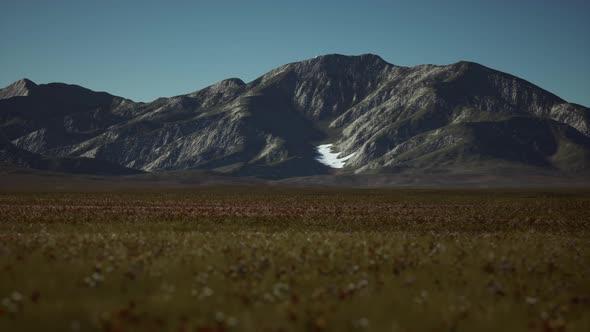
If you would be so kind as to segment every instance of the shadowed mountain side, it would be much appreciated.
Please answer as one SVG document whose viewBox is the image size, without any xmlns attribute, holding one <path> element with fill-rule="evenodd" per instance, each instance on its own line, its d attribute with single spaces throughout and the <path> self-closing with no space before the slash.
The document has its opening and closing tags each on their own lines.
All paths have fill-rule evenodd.
<svg viewBox="0 0 590 332">
<path fill-rule="evenodd" d="M 124 167 L 102 160 L 78 157 L 52 157 L 44 156 L 21 149 L 4 140 L 0 139 L 0 169 L 24 168 L 28 168 L 37 170 L 64 173 L 80 174 L 103 175 L 123 175 L 140 174 L 145 172 Z"/>
<path fill-rule="evenodd" d="M 373 169 L 384 172 L 388 167 L 397 170 L 408 168 L 426 170 L 439 167 L 453 167 L 453 165 L 466 165 L 473 162 L 495 164 L 512 163 L 535 167 L 543 167 L 549 170 L 572 172 L 590 169 L 590 139 L 569 126 L 547 119 L 523 117 L 514 117 L 506 120 L 455 124 L 414 136 L 395 147 L 373 162 Z M 358 170 L 368 170 L 367 166 Z"/>
</svg>

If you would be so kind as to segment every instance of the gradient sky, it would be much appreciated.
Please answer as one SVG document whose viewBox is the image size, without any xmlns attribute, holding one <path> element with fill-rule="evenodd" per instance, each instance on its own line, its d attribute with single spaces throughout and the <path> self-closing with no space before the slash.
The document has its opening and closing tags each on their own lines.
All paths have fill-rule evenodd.
<svg viewBox="0 0 590 332">
<path fill-rule="evenodd" d="M 410 66 L 424 63 L 447 64 L 462 60 L 474 61 L 524 78 L 570 101 L 590 107 L 590 0 L 547 0 L 424 1 L 310 1 L 304 0 L 274 1 L 101 1 L 19 0 L 2 3 L 0 14 L 0 87 L 24 77 L 39 83 L 58 82 L 71 83 L 141 101 L 191 92 L 229 77 L 238 77 L 248 82 L 277 66 L 327 53 L 356 54 L 373 53 L 396 65 Z"/>
</svg>

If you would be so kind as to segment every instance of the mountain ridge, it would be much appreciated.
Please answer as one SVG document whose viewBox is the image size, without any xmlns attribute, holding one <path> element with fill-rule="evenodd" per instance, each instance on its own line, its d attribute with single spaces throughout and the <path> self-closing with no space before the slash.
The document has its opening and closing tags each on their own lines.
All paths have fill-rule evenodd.
<svg viewBox="0 0 590 332">
<path fill-rule="evenodd" d="M 248 83 L 232 77 L 194 92 L 142 103 L 77 86 L 52 83 L 37 85 L 31 81 L 20 80 L 0 90 L 0 132 L 14 146 L 32 153 L 54 157 L 93 158 L 137 170 L 155 172 L 189 169 L 205 169 L 238 175 L 278 178 L 333 174 L 356 174 L 405 170 L 426 170 L 441 167 L 460 168 L 473 161 L 492 164 L 510 162 L 525 166 L 544 167 L 560 172 L 586 171 L 590 164 L 590 110 L 584 106 L 570 103 L 525 80 L 473 62 L 463 61 L 447 65 L 396 66 L 373 54 L 354 56 L 331 54 L 280 66 Z M 336 170 L 319 163 L 316 148 L 320 143 L 330 143 L 342 156 L 354 154 L 343 169 Z"/>
</svg>

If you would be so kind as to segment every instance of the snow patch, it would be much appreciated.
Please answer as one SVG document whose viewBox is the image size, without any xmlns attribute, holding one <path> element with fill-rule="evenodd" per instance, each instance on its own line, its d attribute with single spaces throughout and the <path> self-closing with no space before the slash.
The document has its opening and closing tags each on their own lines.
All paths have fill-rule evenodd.
<svg viewBox="0 0 590 332">
<path fill-rule="evenodd" d="M 339 152 L 334 153 L 330 151 L 333 146 L 333 144 L 323 144 L 316 147 L 316 151 L 321 155 L 315 158 L 321 163 L 333 168 L 344 168 L 346 161 L 354 156 L 356 152 L 338 159 Z"/>
</svg>

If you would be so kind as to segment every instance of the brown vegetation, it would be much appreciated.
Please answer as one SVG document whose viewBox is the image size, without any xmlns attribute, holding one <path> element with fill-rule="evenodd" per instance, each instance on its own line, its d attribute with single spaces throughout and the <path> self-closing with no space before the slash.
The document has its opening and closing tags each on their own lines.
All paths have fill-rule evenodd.
<svg viewBox="0 0 590 332">
<path fill-rule="evenodd" d="M 389 330 L 400 331 L 488 330 L 587 331 L 590 327 L 590 208 L 590 192 L 526 191 L 328 190 L 304 189 L 203 187 L 192 190 L 102 193 L 0 193 L 0 331 L 32 330 L 177 331 Z"/>
</svg>

